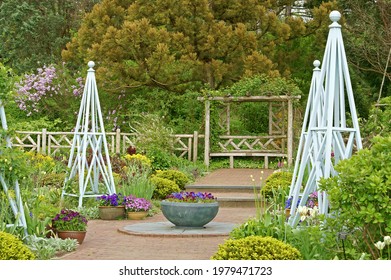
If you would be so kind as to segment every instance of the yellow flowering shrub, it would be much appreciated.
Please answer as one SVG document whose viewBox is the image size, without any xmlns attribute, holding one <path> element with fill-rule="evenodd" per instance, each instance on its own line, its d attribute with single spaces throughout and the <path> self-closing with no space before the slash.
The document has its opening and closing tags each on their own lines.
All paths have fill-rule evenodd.
<svg viewBox="0 0 391 280">
<path fill-rule="evenodd" d="M 135 165 L 139 165 L 144 166 L 151 167 L 151 160 L 147 157 L 144 155 L 140 154 L 136 154 L 130 155 L 128 154 L 124 156 L 124 159 L 130 163 L 131 163 Z"/>
<path fill-rule="evenodd" d="M 32 167 L 37 170 L 46 172 L 50 172 L 55 166 L 56 165 L 54 159 L 51 157 L 50 156 L 39 153 L 31 152 L 26 152 L 26 154 L 29 158 Z"/>
<path fill-rule="evenodd" d="M 278 191 L 279 188 L 281 188 L 285 191 L 289 190 L 289 187 L 291 183 L 293 174 L 291 172 L 283 171 L 278 171 L 273 173 L 265 180 L 265 184 L 262 188 L 262 192 L 265 196 L 266 197 L 272 197 L 274 193 Z"/>
<path fill-rule="evenodd" d="M 184 190 L 185 188 L 186 183 L 190 182 L 189 181 L 189 178 L 182 172 L 178 170 L 175 170 L 172 169 L 168 170 L 157 170 L 156 172 L 156 176 L 162 178 L 168 179 L 173 181 L 178 185 L 181 190 Z"/>
<path fill-rule="evenodd" d="M 156 176 L 152 176 L 151 178 L 151 182 L 155 185 L 155 188 L 153 194 L 153 198 L 156 199 L 162 199 L 166 198 L 166 196 L 174 192 L 180 192 L 180 189 L 178 185 L 173 181 L 168 179 L 162 178 Z"/>
<path fill-rule="evenodd" d="M 229 239 L 219 246 L 218 251 L 212 256 L 211 260 L 297 260 L 301 259 L 301 254 L 297 249 L 290 245 L 271 237 L 253 236 L 249 236 L 241 239 Z"/>
<path fill-rule="evenodd" d="M 34 260 L 35 256 L 32 252 L 27 246 L 23 244 L 23 242 L 16 237 L 11 234 L 4 232 L 0 232 L 0 260 Z"/>
</svg>

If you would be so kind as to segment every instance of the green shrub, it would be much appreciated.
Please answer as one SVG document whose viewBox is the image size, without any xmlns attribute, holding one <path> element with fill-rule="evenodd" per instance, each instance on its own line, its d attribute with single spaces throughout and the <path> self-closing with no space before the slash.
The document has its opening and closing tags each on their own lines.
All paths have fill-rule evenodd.
<svg viewBox="0 0 391 280">
<path fill-rule="evenodd" d="M 235 240 L 229 239 L 224 243 L 220 245 L 218 251 L 212 256 L 211 260 L 299 260 L 301 257 L 300 252 L 295 248 L 290 245 L 271 237 L 251 236 Z"/>
<path fill-rule="evenodd" d="M 42 186 L 46 186 L 53 187 L 61 189 L 63 186 L 63 185 L 66 175 L 65 173 L 48 173 L 43 176 L 41 183 Z"/>
<path fill-rule="evenodd" d="M 186 183 L 190 182 L 189 181 L 189 179 L 183 172 L 176 170 L 170 169 L 172 170 L 163 170 L 165 171 L 159 170 L 157 171 L 156 176 L 162 178 L 168 179 L 174 181 L 182 191 L 183 189 L 184 191 Z"/>
<path fill-rule="evenodd" d="M 285 193 L 288 190 L 292 180 L 292 176 L 293 176 L 291 172 L 283 171 L 278 171 L 273 173 L 266 179 L 265 184 L 262 188 L 262 190 L 261 190 L 265 197 L 271 197 L 275 193 L 279 190 L 278 189 L 282 188 Z"/>
<path fill-rule="evenodd" d="M 375 243 L 384 239 L 382 237 L 391 235 L 391 170 L 390 166 L 391 158 L 391 137 L 376 137 L 373 141 L 373 146 L 369 149 L 362 149 L 350 158 L 339 162 L 335 168 L 339 175 L 325 179 L 320 179 L 320 185 L 322 190 L 327 192 L 330 200 L 330 212 L 333 213 L 333 218 L 328 219 L 326 225 L 337 234 L 341 231 L 348 233 L 347 239 L 354 247 L 359 252 L 364 252 L 372 256 L 373 259 L 377 259 L 381 256 L 381 252 L 376 248 Z"/>
<path fill-rule="evenodd" d="M 2 232 L 0 232 L 0 260 L 31 260 L 35 259 L 35 256 L 32 252 L 27 246 L 23 244 L 23 242 L 16 237 L 8 233 Z"/>
<path fill-rule="evenodd" d="M 151 159 L 152 165 L 152 170 L 156 171 L 157 170 L 166 170 L 171 168 L 174 166 L 178 165 L 178 158 L 170 152 L 168 152 L 160 148 L 154 147 L 146 151 L 146 153 L 147 157 Z"/>
<path fill-rule="evenodd" d="M 155 199 L 164 199 L 165 197 L 173 192 L 180 192 L 180 189 L 178 185 L 173 181 L 168 179 L 162 178 L 156 176 L 152 176 L 151 179 L 152 182 L 155 186 L 153 197 Z"/>
</svg>

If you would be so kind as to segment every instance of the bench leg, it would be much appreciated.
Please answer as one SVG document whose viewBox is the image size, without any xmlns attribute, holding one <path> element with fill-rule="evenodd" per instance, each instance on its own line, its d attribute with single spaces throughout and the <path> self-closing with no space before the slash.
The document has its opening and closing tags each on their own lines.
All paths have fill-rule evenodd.
<svg viewBox="0 0 391 280">
<path fill-rule="evenodd" d="M 232 156 L 228 157 L 230 158 L 230 168 L 234 168 L 234 157 Z"/>
<path fill-rule="evenodd" d="M 264 159 L 264 168 L 267 169 L 268 169 L 268 156 L 265 156 Z"/>
</svg>

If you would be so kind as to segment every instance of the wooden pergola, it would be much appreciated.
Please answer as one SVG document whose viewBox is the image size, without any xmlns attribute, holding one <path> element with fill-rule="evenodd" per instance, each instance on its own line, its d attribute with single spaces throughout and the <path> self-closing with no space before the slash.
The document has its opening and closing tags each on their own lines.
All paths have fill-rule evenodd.
<svg viewBox="0 0 391 280">
<path fill-rule="evenodd" d="M 205 103 L 205 139 L 204 162 L 209 167 L 210 157 L 217 157 L 226 156 L 230 158 L 230 168 L 234 168 L 234 157 L 245 156 L 264 157 L 264 167 L 268 168 L 269 157 L 277 157 L 286 158 L 288 165 L 292 165 L 293 159 L 293 101 L 302 98 L 298 96 L 280 95 L 282 96 L 243 96 L 237 97 L 229 96 L 199 97 L 198 100 Z M 242 103 L 244 102 L 268 102 L 269 106 L 269 132 L 267 136 L 238 136 L 230 135 L 230 107 L 231 103 Z M 218 150 L 211 150 L 210 133 L 211 129 L 210 124 L 211 101 L 223 102 L 226 106 L 226 125 L 227 135 L 219 136 Z M 281 117 L 282 114 L 286 117 Z"/>
</svg>

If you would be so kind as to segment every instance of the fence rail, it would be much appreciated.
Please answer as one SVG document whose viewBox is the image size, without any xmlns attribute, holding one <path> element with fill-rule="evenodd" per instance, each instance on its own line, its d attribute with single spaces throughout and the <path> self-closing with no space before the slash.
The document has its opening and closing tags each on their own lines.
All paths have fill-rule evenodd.
<svg viewBox="0 0 391 280">
<path fill-rule="evenodd" d="M 34 151 L 52 156 L 54 156 L 62 152 L 66 152 L 71 148 L 74 134 L 73 132 L 50 132 L 43 128 L 42 131 L 16 131 L 15 136 L 11 140 L 14 147 L 20 147 L 29 151 Z M 190 161 L 196 161 L 198 156 L 198 148 L 199 138 L 205 137 L 195 132 L 192 134 L 177 134 L 173 135 L 174 139 L 174 150 L 179 157 L 187 158 Z M 125 153 L 129 146 L 134 146 L 134 139 L 136 135 L 135 133 L 129 133 L 121 132 L 119 128 L 114 132 L 107 132 L 106 135 L 109 151 L 112 153 Z"/>
<path fill-rule="evenodd" d="M 268 161 L 269 157 L 287 157 L 286 146 L 286 135 L 260 136 L 229 136 L 225 135 L 219 137 L 214 149 L 209 153 L 209 157 L 230 157 L 230 166 L 233 167 L 233 157 L 252 156 L 263 157 L 265 162 L 265 168 L 268 168 Z M 68 154 L 72 144 L 74 132 L 50 132 L 43 128 L 42 131 L 17 131 L 11 140 L 14 147 L 20 147 L 28 151 L 34 151 L 52 156 L 61 155 L 63 156 Z M 188 159 L 190 161 L 196 162 L 200 153 L 198 149 L 204 145 L 199 141 L 206 137 L 196 131 L 192 134 L 177 134 L 173 135 L 174 141 L 174 149 L 177 156 Z M 114 132 L 107 132 L 106 137 L 110 153 L 124 154 L 129 146 L 134 146 L 135 133 L 126 133 L 118 129 Z M 204 151 L 201 152 L 205 156 Z"/>
</svg>

